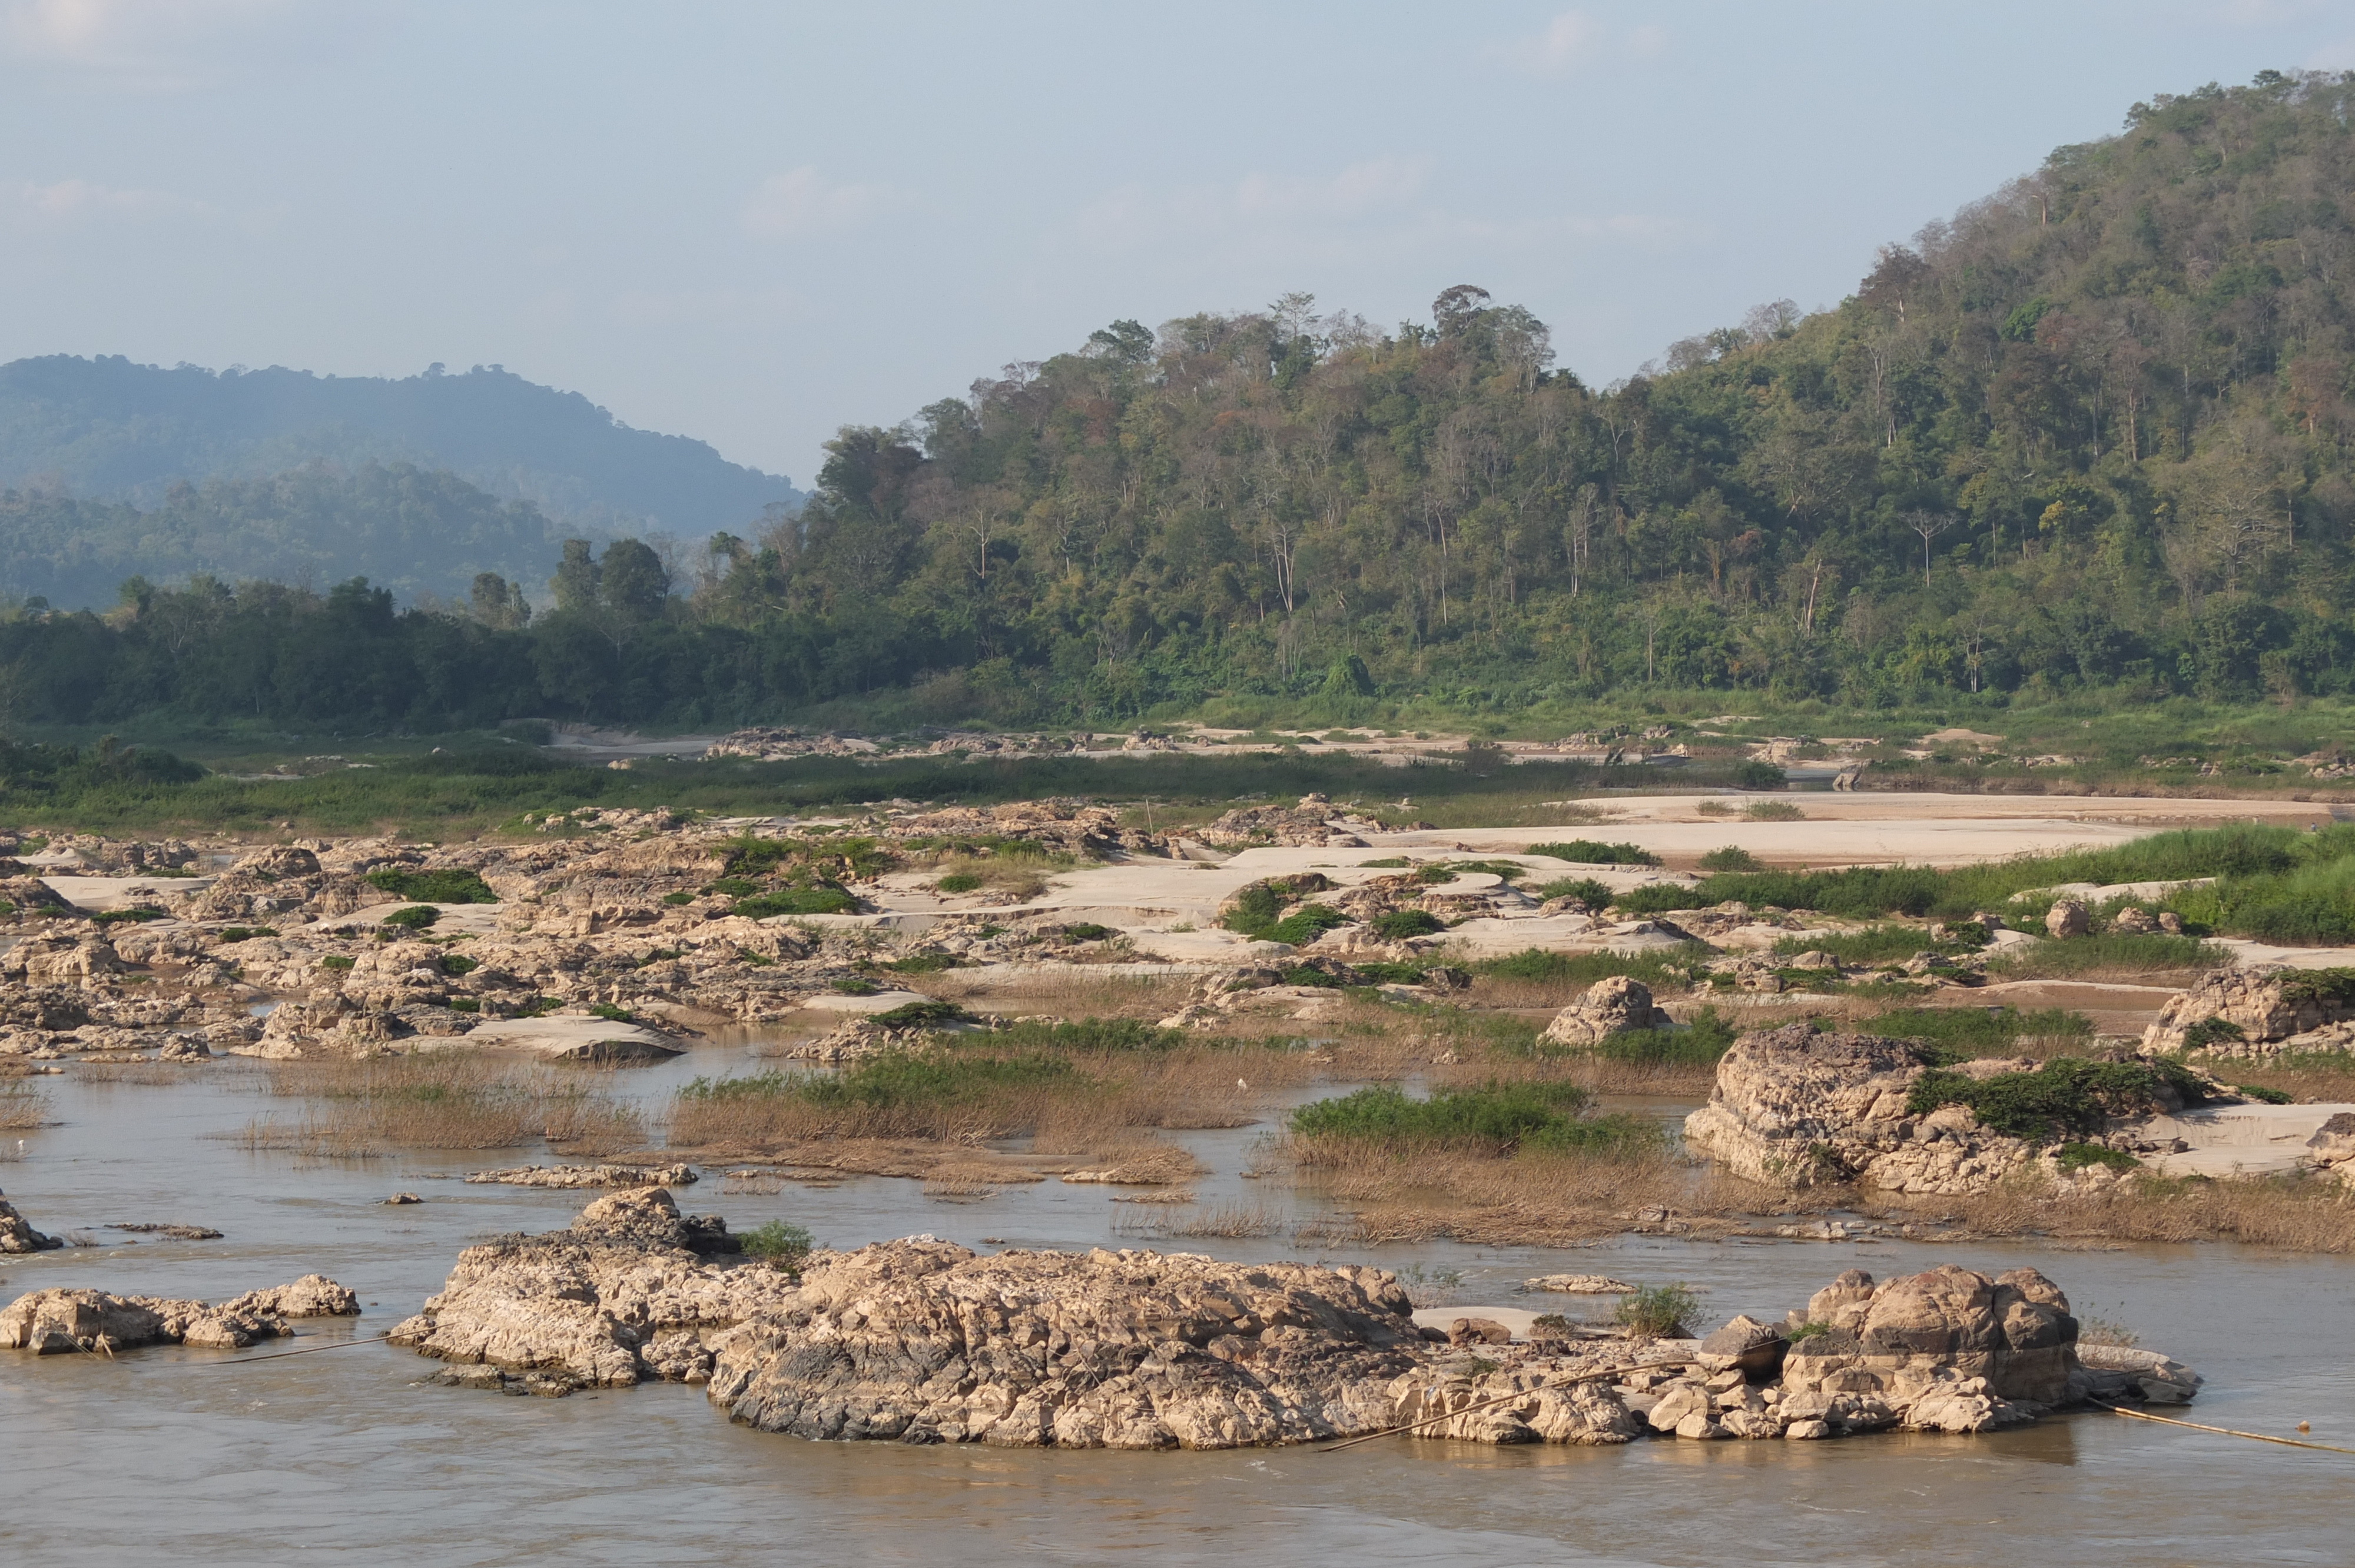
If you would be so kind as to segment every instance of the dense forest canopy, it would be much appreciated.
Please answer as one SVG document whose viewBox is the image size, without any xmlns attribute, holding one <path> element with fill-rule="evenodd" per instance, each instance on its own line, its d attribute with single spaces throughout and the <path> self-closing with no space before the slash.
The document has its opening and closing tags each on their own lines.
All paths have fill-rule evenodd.
<svg viewBox="0 0 2355 1568">
<path fill-rule="evenodd" d="M 2056 151 L 2042 169 L 1879 255 L 1851 298 L 1810 316 L 1782 302 L 1671 349 L 1647 374 L 1601 390 L 1556 367 L 1544 324 L 1467 285 L 1440 294 L 1431 321 L 1386 332 L 1292 294 L 1263 312 L 1112 324 L 1070 353 L 1009 367 L 896 429 L 844 429 L 808 502 L 671 573 L 640 543 L 567 546 L 553 607 L 526 623 L 508 583 L 487 584 L 469 614 L 400 614 L 364 584 L 318 597 L 270 587 L 151 591 L 114 617 L 30 616 L 0 629 L 12 715 L 28 719 L 144 710 L 420 726 L 535 714 L 693 724 L 758 719 L 858 700 L 922 717 L 1101 722 L 1244 694 L 1342 711 L 1407 695 L 1493 713 L 1664 687 L 1744 689 L 1874 707 L 1938 693 L 2035 699 L 2085 687 L 2286 700 L 2355 687 L 2355 75 L 2264 73 L 2254 83 L 2136 104 L 2120 136 Z"/>
<path fill-rule="evenodd" d="M 499 499 L 527 501 L 559 520 L 604 537 L 655 530 L 699 537 L 717 528 L 741 528 L 769 506 L 799 501 L 788 480 L 729 462 L 703 441 L 630 429 L 582 396 L 533 384 L 496 366 L 447 375 L 440 365 L 406 378 L 322 376 L 280 367 L 223 370 L 134 365 L 123 357 L 54 355 L 0 364 L 0 488 L 55 492 L 151 508 L 164 503 L 176 485 L 218 479 L 253 482 L 322 464 L 350 472 L 372 463 L 447 471 Z"/>
</svg>

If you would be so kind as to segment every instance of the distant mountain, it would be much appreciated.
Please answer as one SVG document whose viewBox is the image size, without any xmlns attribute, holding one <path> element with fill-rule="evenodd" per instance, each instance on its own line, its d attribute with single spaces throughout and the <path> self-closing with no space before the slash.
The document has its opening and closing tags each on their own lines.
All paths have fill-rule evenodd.
<svg viewBox="0 0 2355 1568">
<path fill-rule="evenodd" d="M 256 371 L 140 366 L 122 357 L 51 355 L 0 365 L 0 489 L 63 491 L 77 497 L 155 507 L 179 481 L 255 480 L 323 462 L 350 472 L 369 462 L 448 471 L 496 498 L 529 502 L 561 526 L 597 536 L 658 532 L 696 539 L 717 530 L 747 533 L 767 506 L 801 501 L 788 479 L 730 462 L 705 442 L 631 429 L 581 396 L 534 384 L 496 366 L 449 376 L 439 366 L 405 379 L 325 376 L 277 367 Z"/>
</svg>

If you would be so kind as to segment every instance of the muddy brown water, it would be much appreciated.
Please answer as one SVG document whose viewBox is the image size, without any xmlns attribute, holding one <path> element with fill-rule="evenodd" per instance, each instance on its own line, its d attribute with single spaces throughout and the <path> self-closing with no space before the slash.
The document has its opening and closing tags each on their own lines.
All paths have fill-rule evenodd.
<svg viewBox="0 0 2355 1568">
<path fill-rule="evenodd" d="M 1368 1563 L 2349 1563 L 2355 1460 L 2081 1414 L 1983 1438 L 1891 1436 L 1820 1444 L 1647 1442 L 1616 1449 L 1502 1448 L 1398 1438 L 1331 1457 L 1299 1449 L 1147 1455 L 809 1443 L 731 1427 L 694 1390 L 659 1385 L 544 1402 L 426 1385 L 433 1363 L 384 1346 L 269 1361 L 166 1347 L 103 1358 L 0 1356 L 0 1561 L 19 1564 L 333 1562 L 400 1564 L 1346 1561 Z M 548 1155 L 533 1149 L 325 1163 L 246 1150 L 225 1138 L 273 1103 L 252 1066 L 225 1063 L 166 1087 L 47 1079 L 58 1125 L 0 1142 L 0 1183 L 39 1228 L 105 1240 L 0 1266 L 0 1299 L 50 1284 L 213 1298 L 320 1270 L 358 1289 L 368 1311 L 357 1323 L 304 1324 L 300 1347 L 381 1333 L 439 1286 L 458 1249 L 486 1234 L 560 1227 L 591 1194 L 464 1185 L 456 1174 Z M 1710 1243 L 1634 1236 L 1576 1251 L 1427 1245 L 1330 1253 L 1409 1271 L 1425 1298 L 1601 1313 L 1608 1301 L 1512 1295 L 1524 1277 L 1569 1270 L 1694 1285 L 1714 1320 L 1739 1310 L 1778 1315 L 1845 1266 L 1897 1273 L 1947 1260 L 1988 1269 L 2031 1263 L 2060 1281 L 2080 1310 L 2123 1321 L 2210 1379 L 2193 1418 L 2286 1435 L 2304 1418 L 2318 1440 L 2355 1445 L 2350 1262 L 2220 1245 L 2083 1250 L 2049 1245 Z M 839 1246 L 925 1231 L 973 1245 L 1124 1245 L 1114 1224 L 1144 1209 L 1050 1181 L 971 1202 L 925 1200 L 915 1181 L 868 1178 L 765 1195 L 726 1192 L 716 1171 L 680 1198 L 740 1227 L 786 1217 Z M 1241 1181 L 1260 1128 L 1188 1136 L 1215 1172 L 1199 1185 L 1202 1202 L 1257 1202 L 1305 1219 L 1315 1202 L 1276 1182 Z M 737 1044 L 619 1080 L 654 1102 L 693 1074 L 758 1066 Z M 1238 1258 L 1322 1255 L 1275 1238 L 1146 1243 Z M 225 1240 L 124 1244 L 109 1222 L 208 1224 Z M 399 1190 L 422 1193 L 421 1206 L 382 1206 Z"/>
</svg>

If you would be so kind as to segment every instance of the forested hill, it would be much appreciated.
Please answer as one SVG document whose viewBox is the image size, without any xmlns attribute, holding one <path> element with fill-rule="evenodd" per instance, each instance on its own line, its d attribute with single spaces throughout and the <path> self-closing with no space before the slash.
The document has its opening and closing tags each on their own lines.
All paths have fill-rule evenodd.
<svg viewBox="0 0 2355 1568">
<path fill-rule="evenodd" d="M 1557 367 L 1543 323 L 1467 286 L 1441 293 L 1431 322 L 1385 332 L 1292 295 L 1263 312 L 1113 324 L 1079 347 L 931 406 L 899 429 L 845 429 L 805 510 L 751 536 L 722 533 L 694 578 L 664 586 L 634 546 L 602 586 L 585 551 L 570 562 L 564 604 L 522 630 L 436 616 L 397 617 L 364 596 L 160 595 L 107 626 L 61 616 L 0 628 L 19 717 L 179 709 L 417 724 L 539 713 L 699 724 L 790 714 L 837 698 L 928 719 L 1106 720 L 1236 694 L 1342 714 L 1411 696 L 1500 715 L 1664 687 L 1741 688 L 1870 706 L 1913 700 L 2033 701 L 2086 687 L 2241 700 L 2355 689 L 2355 77 L 2275 74 L 2134 106 L 2121 135 L 2056 152 L 2039 171 L 1870 259 L 1854 295 L 1814 316 L 1780 303 L 1673 347 L 1657 371 L 1602 390 Z"/>
<path fill-rule="evenodd" d="M 0 365 L 0 489 L 57 488 L 80 497 L 156 506 L 175 484 L 215 479 L 258 480 L 323 461 L 346 471 L 372 461 L 450 471 L 499 499 L 528 501 L 552 517 L 600 536 L 657 530 L 681 535 L 746 527 L 770 505 L 799 499 L 786 479 L 730 463 L 703 441 L 629 429 L 581 396 L 536 385 L 496 366 L 446 376 L 440 366 L 406 379 L 324 376 L 276 367 L 257 371 L 139 366 L 119 356 L 91 359 L 57 355 Z"/>
</svg>

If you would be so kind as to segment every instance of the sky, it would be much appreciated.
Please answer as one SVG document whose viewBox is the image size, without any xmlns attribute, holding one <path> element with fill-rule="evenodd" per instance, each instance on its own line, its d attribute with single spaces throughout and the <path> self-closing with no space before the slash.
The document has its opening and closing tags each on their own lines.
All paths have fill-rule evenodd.
<svg viewBox="0 0 2355 1568">
<path fill-rule="evenodd" d="M 629 425 L 708 440 L 729 458 L 808 482 L 837 426 L 893 423 L 1012 362 L 1048 358 L 1112 321 L 1256 309 L 1294 290 L 1383 325 L 1423 320 L 1441 289 L 1469 281 L 1551 323 L 1561 362 L 1599 386 L 1764 301 L 1834 305 L 1870 268 L 1874 251 L 2034 168 L 2053 147 L 2113 133 L 2134 101 L 2274 69 L 2355 69 L 2355 0 L 1727 4 L 621 4 L 588 0 L 0 0 L 0 360 L 51 352 L 385 376 L 486 364 L 587 395 Z"/>
</svg>

